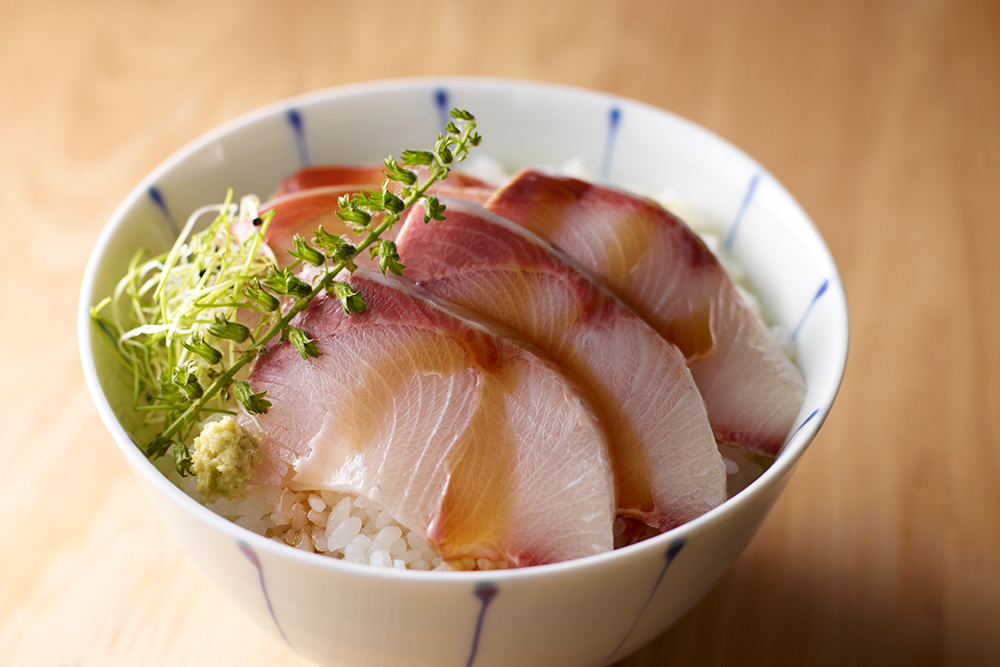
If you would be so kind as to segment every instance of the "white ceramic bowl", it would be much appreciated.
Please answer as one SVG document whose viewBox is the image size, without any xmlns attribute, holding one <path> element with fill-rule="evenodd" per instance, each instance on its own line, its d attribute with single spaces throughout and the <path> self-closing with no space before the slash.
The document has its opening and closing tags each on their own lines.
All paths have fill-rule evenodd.
<svg viewBox="0 0 1000 667">
<path fill-rule="evenodd" d="M 354 665 L 503 666 L 604 665 L 624 657 L 665 629 L 702 597 L 747 545 L 829 411 L 841 382 L 848 346 L 847 310 L 839 274 L 823 241 L 800 206 L 766 170 L 730 144 L 698 126 L 659 109 L 609 95 L 553 85 L 482 79 L 430 79 L 381 82 L 326 90 L 267 106 L 223 125 L 180 150 L 145 178 L 117 209 L 96 244 L 83 283 L 79 315 L 80 344 L 86 378 L 101 415 L 154 507 L 192 558 L 233 603 L 295 650 L 323 664 Z M 146 459 L 126 434 L 130 389 L 88 316 L 88 308 L 110 292 L 137 246 L 167 247 L 191 210 L 220 200 L 227 188 L 267 195 L 281 178 L 307 163 L 365 163 L 429 144 L 452 105 L 474 112 L 485 140 L 481 149 L 512 169 L 533 164 L 553 165 L 578 156 L 593 175 L 656 193 L 668 189 L 716 223 L 746 270 L 771 319 L 795 332 L 798 360 L 808 385 L 804 405 L 777 463 L 735 498 L 690 523 L 633 547 L 570 562 L 512 571 L 459 573 L 413 572 L 351 564 L 286 547 L 249 532 L 208 511 L 166 480 Z"/>
</svg>

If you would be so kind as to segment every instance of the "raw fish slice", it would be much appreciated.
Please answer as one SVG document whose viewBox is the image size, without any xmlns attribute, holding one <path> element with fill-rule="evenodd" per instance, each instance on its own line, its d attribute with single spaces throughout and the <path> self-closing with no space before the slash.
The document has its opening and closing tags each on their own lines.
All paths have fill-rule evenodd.
<svg viewBox="0 0 1000 667">
<path fill-rule="evenodd" d="M 495 190 L 492 186 L 458 185 L 450 183 L 452 178 L 450 175 L 448 180 L 442 183 L 432 186 L 429 191 L 434 195 L 442 199 L 454 199 L 482 205 L 491 197 Z"/>
<path fill-rule="evenodd" d="M 272 198 L 278 197 L 289 193 L 321 187 L 336 186 L 342 187 L 347 186 L 369 189 L 380 189 L 385 177 L 382 164 L 372 164 L 370 165 L 319 165 L 305 167 L 282 179 Z"/>
<path fill-rule="evenodd" d="M 345 237 L 356 244 L 362 240 L 336 214 L 339 209 L 339 197 L 359 192 L 362 187 L 349 185 L 345 186 L 327 186 L 292 192 L 272 199 L 262 204 L 259 211 L 262 216 L 273 209 L 274 213 L 266 231 L 265 240 L 274 252 L 278 265 L 283 268 L 297 260 L 286 251 L 293 248 L 293 238 L 297 235 L 311 243 L 315 231 L 321 227 L 328 233 Z M 377 260 L 372 260 L 368 252 L 362 252 L 355 259 L 356 265 L 368 268 L 377 268 Z M 383 231 L 382 238 L 393 239 L 398 228 L 394 229 Z M 381 218 L 379 214 L 373 217 L 376 226 Z"/>
<path fill-rule="evenodd" d="M 292 239 L 297 234 L 310 242 L 314 232 L 322 225 L 327 232 L 353 239 L 357 235 L 335 215 L 339 208 L 339 198 L 344 195 L 357 193 L 363 190 L 380 190 L 386 178 L 381 165 L 321 165 L 305 167 L 283 179 L 272 197 L 260 207 L 261 216 L 273 208 L 274 216 L 268 228 L 265 240 L 274 252 L 279 265 L 283 267 L 296 260 L 285 251 L 292 247 Z M 377 264 L 370 261 L 366 253 L 356 259 L 359 265 L 374 268 Z M 382 235 L 392 239 L 392 229 Z M 245 234 L 250 230 L 238 230 Z"/>
<path fill-rule="evenodd" d="M 318 358 L 303 360 L 289 343 L 275 344 L 257 361 L 249 379 L 254 391 L 265 391 L 273 406 L 263 415 L 241 417 L 242 423 L 262 433 L 263 460 L 257 469 L 257 483 L 358 493 L 386 507 L 398 522 L 421 535 L 446 558 L 486 557 L 522 566 L 553 562 L 609 551 L 613 546 L 614 485 L 605 439 L 590 410 L 573 386 L 548 362 L 514 342 L 467 318 L 409 281 L 360 269 L 348 281 L 366 297 L 367 312 L 346 317 L 337 299 L 318 297 L 296 322 L 324 353 Z"/>
<path fill-rule="evenodd" d="M 382 164 L 370 165 L 320 165 L 306 167 L 283 179 L 273 197 L 297 191 L 328 186 L 346 186 L 381 189 L 385 177 Z M 475 187 L 490 188 L 487 184 L 479 179 L 453 170 L 446 181 L 448 185 L 455 187 Z M 428 171 L 423 167 L 407 167 L 417 173 L 421 181 L 427 177 Z"/>
<path fill-rule="evenodd" d="M 293 248 L 293 238 L 297 235 L 312 243 L 313 233 L 321 226 L 329 233 L 342 236 L 347 235 L 350 240 L 358 238 L 336 214 L 339 209 L 338 198 L 344 195 L 358 192 L 360 188 L 355 186 L 329 186 L 294 192 L 273 198 L 262 204 L 258 211 L 261 217 L 273 209 L 274 213 L 265 233 L 264 240 L 272 251 L 279 266 L 284 268 L 297 260 L 286 251 Z M 244 240 L 256 229 L 251 221 L 241 220 L 233 223 L 231 230 L 239 239 Z M 359 265 L 364 264 L 365 257 L 359 256 Z M 375 264 L 369 263 L 369 268 Z"/>
<path fill-rule="evenodd" d="M 448 219 L 424 224 L 422 209 L 412 211 L 398 237 L 398 247 L 407 276 L 441 297 L 466 307 L 522 336 L 555 359 L 590 396 L 609 438 L 617 488 L 618 514 L 639 519 L 664 531 L 709 511 L 725 499 L 725 471 L 701 398 L 679 351 L 565 256 L 545 241 L 513 223 L 472 204 L 448 200 Z"/>
<path fill-rule="evenodd" d="M 273 252 L 280 268 L 292 264 L 296 259 L 286 251 L 293 247 L 293 236 L 298 235 L 310 242 L 315 231 L 321 226 L 330 234 L 344 236 L 358 244 L 361 239 L 337 215 L 340 197 L 364 190 L 381 190 L 382 181 L 386 179 L 378 167 L 309 167 L 282 181 L 278 194 L 263 204 L 258 212 L 262 216 L 273 209 L 274 213 L 266 232 L 265 241 Z M 464 200 L 482 204 L 491 196 L 494 190 L 476 179 L 454 172 L 445 181 L 432 185 L 428 191 L 438 196 Z M 235 224 L 233 230 L 239 238 L 246 238 L 253 230 L 251 222 L 243 221 Z M 369 253 L 363 252 L 355 258 L 356 265 L 368 268 L 377 268 L 377 260 L 372 260 Z M 399 228 L 395 226 L 381 234 L 381 238 L 393 240 Z M 376 226 L 381 219 L 379 215 L 374 217 Z M 426 170 L 422 170 L 420 178 L 426 178 Z M 347 179 L 354 177 L 361 180 L 353 182 Z M 301 185 L 312 185 L 304 190 Z M 344 182 L 335 182 L 340 177 Z"/>
<path fill-rule="evenodd" d="M 802 375 L 777 344 L 759 317 L 746 305 L 715 256 L 687 226 L 654 202 L 613 188 L 593 185 L 576 179 L 556 177 L 525 169 L 492 196 L 486 207 L 555 243 L 593 272 L 660 332 L 680 347 L 704 399 L 716 439 L 772 455 L 778 453 L 804 400 L 805 386 Z"/>
<path fill-rule="evenodd" d="M 482 556 L 523 566 L 557 562 L 608 551 L 613 548 L 614 484 L 607 442 L 595 418 L 563 375 L 539 358 L 522 357 L 509 360 L 498 388 L 486 389 L 471 430 L 477 442 L 454 468 L 439 520 L 432 523 L 428 538 L 447 557 L 465 555 Z M 493 536 L 503 530 L 502 540 Z"/>
</svg>

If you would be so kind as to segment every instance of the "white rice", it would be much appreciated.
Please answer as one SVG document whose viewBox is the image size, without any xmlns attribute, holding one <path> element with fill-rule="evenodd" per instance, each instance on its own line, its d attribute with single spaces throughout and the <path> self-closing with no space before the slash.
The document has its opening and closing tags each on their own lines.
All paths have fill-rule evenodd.
<svg viewBox="0 0 1000 667">
<path fill-rule="evenodd" d="M 508 563 L 468 557 L 448 563 L 429 546 L 421 536 L 397 523 L 387 511 L 363 496 L 324 490 L 299 491 L 283 488 L 250 485 L 245 495 L 235 499 L 220 499 L 206 505 L 209 509 L 258 534 L 299 549 L 356 563 L 413 570 L 491 570 L 508 568 Z"/>
<path fill-rule="evenodd" d="M 213 511 L 258 534 L 300 549 L 352 562 L 399 569 L 430 570 L 474 569 L 478 565 L 474 560 L 467 569 L 463 563 L 446 563 L 420 536 L 398 524 L 387 511 L 364 497 L 324 490 L 303 491 L 251 485 L 246 495 L 233 500 L 221 499 L 207 505 Z M 488 570 L 494 564 L 483 562 Z"/>
</svg>

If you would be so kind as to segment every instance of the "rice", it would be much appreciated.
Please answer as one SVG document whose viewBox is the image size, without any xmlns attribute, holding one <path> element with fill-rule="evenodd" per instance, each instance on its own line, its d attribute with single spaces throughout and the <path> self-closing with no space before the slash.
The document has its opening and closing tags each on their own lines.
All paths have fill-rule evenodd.
<svg viewBox="0 0 1000 667">
<path fill-rule="evenodd" d="M 277 542 L 310 552 L 351 562 L 381 567 L 428 571 L 496 570 L 511 567 L 507 562 L 469 556 L 446 562 L 420 535 L 396 522 L 389 512 L 371 500 L 362 496 L 325 490 L 297 491 L 285 488 L 250 485 L 244 495 L 234 499 L 222 498 L 206 504 L 207 508 L 240 526 Z M 727 473 L 727 498 L 731 497 L 760 475 L 771 461 L 736 448 L 721 446 Z M 613 525 L 614 548 L 618 549 L 658 535 L 659 531 L 635 520 L 617 517 Z M 189 478 L 181 478 L 163 471 L 195 499 L 199 497 Z"/>
<path fill-rule="evenodd" d="M 298 491 L 282 488 L 250 485 L 246 494 L 235 499 L 220 499 L 206 505 L 209 509 L 243 527 L 268 538 L 303 550 L 352 562 L 384 567 L 419 570 L 497 569 L 508 565 L 484 559 L 463 559 L 458 562 L 447 562 L 418 535 L 397 523 L 385 508 L 362 496 L 325 490 Z"/>
</svg>

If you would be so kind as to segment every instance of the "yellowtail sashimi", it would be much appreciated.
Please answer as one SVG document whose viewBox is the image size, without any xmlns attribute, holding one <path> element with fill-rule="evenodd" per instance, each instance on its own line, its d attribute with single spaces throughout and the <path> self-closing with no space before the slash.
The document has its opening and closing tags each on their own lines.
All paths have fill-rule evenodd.
<svg viewBox="0 0 1000 667">
<path fill-rule="evenodd" d="M 367 165 L 316 165 L 305 167 L 283 179 L 273 197 L 293 192 L 321 187 L 336 186 L 356 186 L 367 190 L 380 189 L 386 177 L 381 164 L 369 164 Z M 482 180 L 453 170 L 446 180 L 435 184 L 436 187 L 463 188 L 479 188 L 493 190 Z M 423 167 L 407 167 L 416 172 L 421 181 L 427 177 L 427 170 Z"/>
<path fill-rule="evenodd" d="M 340 197 L 366 191 L 380 191 L 386 178 L 380 165 L 353 166 L 349 165 L 324 165 L 307 167 L 282 180 L 275 194 L 260 206 L 260 216 L 273 212 L 264 240 L 272 250 L 279 265 L 283 267 L 292 264 L 296 259 L 286 251 L 293 247 L 293 238 L 297 235 L 310 242 L 314 232 L 321 226 L 328 233 L 353 239 L 359 238 L 337 215 Z M 495 190 L 477 179 L 454 171 L 445 181 L 433 184 L 428 191 L 434 195 L 476 202 L 482 205 Z M 239 238 L 247 238 L 254 230 L 254 222 L 244 219 L 235 224 L 233 231 Z M 377 262 L 372 261 L 368 253 L 362 253 L 355 260 L 358 265 L 368 268 L 377 268 Z M 398 226 L 382 233 L 380 238 L 393 240 L 398 230 Z M 422 180 L 427 177 L 426 168 L 417 168 L 418 177 Z M 398 185 L 390 181 L 391 189 L 398 191 Z M 375 224 L 382 218 L 376 215 Z"/>
<path fill-rule="evenodd" d="M 685 224 L 653 201 L 616 189 L 569 178 L 554 177 L 531 169 L 520 172 L 487 202 L 487 208 L 554 242 L 599 277 L 664 336 L 675 342 L 684 353 L 707 408 L 716 439 L 774 456 L 780 449 L 804 400 L 805 386 L 802 375 L 779 346 L 758 316 L 746 305 L 715 256 Z"/>
<path fill-rule="evenodd" d="M 265 391 L 273 407 L 257 417 L 241 416 L 243 424 L 262 433 L 262 458 L 256 483 L 357 493 L 380 503 L 401 524 L 419 533 L 445 558 L 484 557 L 521 566 L 556 562 L 609 551 L 613 546 L 614 488 L 606 440 L 585 400 L 551 364 L 509 338 L 502 337 L 405 280 L 359 269 L 348 281 L 367 300 L 368 311 L 346 316 L 338 299 L 319 297 L 294 323 L 317 343 L 321 356 L 306 360 L 288 343 L 273 345 L 256 363 L 249 380 L 255 391 Z"/>
<path fill-rule="evenodd" d="M 591 398 L 609 438 L 617 488 L 617 512 L 665 531 L 690 520 L 719 505 L 725 498 L 726 473 L 700 395 L 679 351 L 564 254 L 533 233 L 474 204 L 447 200 L 447 220 L 424 223 L 422 209 L 413 209 L 396 240 L 406 275 L 437 295 L 469 309 L 525 338 L 557 361 Z"/>
</svg>

